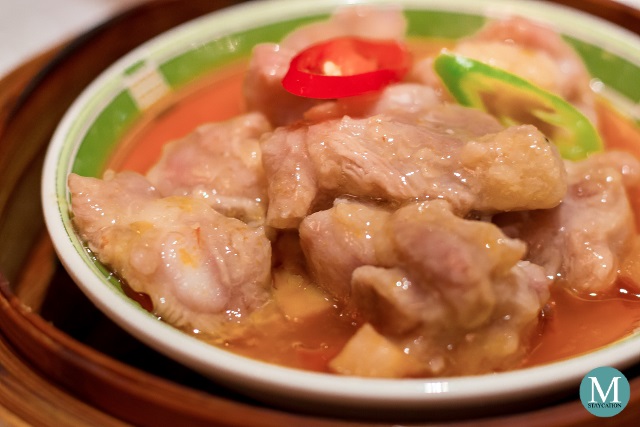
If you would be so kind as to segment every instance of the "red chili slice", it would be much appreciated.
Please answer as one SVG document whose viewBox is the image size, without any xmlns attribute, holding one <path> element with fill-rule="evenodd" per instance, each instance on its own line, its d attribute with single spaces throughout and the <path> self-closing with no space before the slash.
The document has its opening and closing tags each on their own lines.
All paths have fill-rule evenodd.
<svg viewBox="0 0 640 427">
<path fill-rule="evenodd" d="M 289 92 L 302 97 L 325 99 L 342 98 L 377 91 L 392 83 L 400 81 L 409 70 L 411 58 L 406 46 L 398 40 L 379 40 L 354 37 L 339 37 L 313 45 L 302 51 L 291 60 L 289 69 L 282 81 L 283 87 Z"/>
</svg>

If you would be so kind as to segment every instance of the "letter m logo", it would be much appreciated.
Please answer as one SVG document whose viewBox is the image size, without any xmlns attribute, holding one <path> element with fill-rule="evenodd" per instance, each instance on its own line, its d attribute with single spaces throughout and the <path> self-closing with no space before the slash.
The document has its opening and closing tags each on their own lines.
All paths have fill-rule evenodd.
<svg viewBox="0 0 640 427">
<path fill-rule="evenodd" d="M 613 388 L 613 399 L 610 403 L 620 403 L 618 396 L 618 382 L 621 377 L 617 376 L 613 377 L 607 389 L 605 394 L 599 382 L 597 377 L 588 377 L 591 381 L 591 399 L 588 403 L 598 403 L 595 399 L 596 391 L 602 402 L 606 402 L 610 392 L 611 392 Z"/>
</svg>

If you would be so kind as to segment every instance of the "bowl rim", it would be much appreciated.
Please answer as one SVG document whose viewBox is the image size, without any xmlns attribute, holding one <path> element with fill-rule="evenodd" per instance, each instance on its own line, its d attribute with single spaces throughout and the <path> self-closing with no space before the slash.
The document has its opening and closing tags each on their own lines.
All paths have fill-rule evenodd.
<svg viewBox="0 0 640 427">
<path fill-rule="evenodd" d="M 151 56 L 172 44 L 194 43 L 194 34 L 213 34 L 202 29 L 215 22 L 221 34 L 240 30 L 239 23 L 251 21 L 253 25 L 261 25 L 283 19 L 282 8 L 286 3 L 286 18 L 290 19 L 310 13 L 324 13 L 347 3 L 390 4 L 384 0 L 293 2 L 285 0 L 269 0 L 241 4 L 209 14 L 177 27 L 143 44 L 113 64 L 86 88 L 69 109 L 58 126 L 47 151 L 42 178 L 42 199 L 45 221 L 60 260 L 72 278 L 95 305 L 124 329 L 149 346 L 208 376 L 251 393 L 268 391 L 281 397 L 336 404 L 342 406 L 369 406 L 373 404 L 391 408 L 433 408 L 451 405 L 471 404 L 479 400 L 497 399 L 507 401 L 547 392 L 552 383 L 555 390 L 576 385 L 587 372 L 598 366 L 612 366 L 623 369 L 640 360 L 640 339 L 637 332 L 604 348 L 576 357 L 547 364 L 501 373 L 464 377 L 413 379 L 378 379 L 336 376 L 284 367 L 240 356 L 205 343 L 157 320 L 154 316 L 141 310 L 130 300 L 96 275 L 97 271 L 87 264 L 79 252 L 73 233 L 63 219 L 67 201 L 66 180 L 69 168 L 59 168 L 64 156 L 76 156 L 68 140 L 70 132 L 86 132 L 86 123 L 77 119 L 86 115 L 88 105 L 100 101 L 93 107 L 98 109 L 103 96 L 115 82 L 114 76 L 120 74 L 140 57 Z M 404 0 L 394 3 L 409 8 L 421 8 L 484 14 L 492 18 L 526 12 L 537 18 L 555 16 L 555 26 L 562 17 L 564 29 L 577 22 L 590 23 L 571 35 L 593 41 L 602 32 L 607 33 L 605 48 L 626 56 L 640 67 L 640 38 L 633 33 L 585 13 L 553 4 L 520 1 L 488 0 L 473 2 L 462 0 Z M 612 44 L 616 39 L 625 42 Z M 628 357 L 631 352 L 639 356 Z"/>
</svg>

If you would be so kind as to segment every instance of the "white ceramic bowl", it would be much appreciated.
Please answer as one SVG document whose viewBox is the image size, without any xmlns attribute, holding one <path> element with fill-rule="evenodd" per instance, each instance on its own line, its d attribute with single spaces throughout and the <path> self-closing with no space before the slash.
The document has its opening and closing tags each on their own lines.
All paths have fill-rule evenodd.
<svg viewBox="0 0 640 427">
<path fill-rule="evenodd" d="M 67 176 L 72 171 L 91 176 L 100 176 L 104 162 L 117 145 L 122 132 L 139 118 L 145 106 L 132 100 L 141 69 L 161 75 L 165 83 L 155 88 L 160 95 L 173 91 L 232 60 L 247 56 L 255 42 L 276 41 L 305 18 L 325 16 L 338 5 L 352 2 L 333 0 L 308 2 L 266 1 L 245 4 L 214 13 L 181 26 L 141 46 L 114 64 L 86 89 L 66 114 L 53 138 L 44 167 L 42 197 L 46 222 L 59 257 L 72 277 L 95 305 L 123 328 L 151 347 L 208 376 L 266 402 L 323 413 L 360 414 L 375 411 L 400 414 L 449 413 L 466 408 L 477 412 L 490 406 L 539 404 L 542 400 L 563 391 L 577 394 L 581 378 L 593 368 L 603 366 L 626 367 L 640 360 L 640 336 L 634 335 L 583 356 L 542 366 L 496 374 L 455 378 L 389 380 L 346 377 L 308 372 L 276 366 L 236 355 L 197 340 L 162 322 L 130 301 L 111 280 L 107 270 L 93 259 L 75 233 L 70 220 Z M 590 16 L 542 2 L 443 0 L 404 0 L 396 3 L 403 3 L 410 19 L 409 32 L 416 35 L 458 37 L 474 32 L 489 17 L 519 14 L 546 22 L 572 39 L 596 76 L 616 92 L 616 102 L 632 106 L 640 97 L 637 81 L 627 77 L 640 74 L 640 39 L 633 34 Z"/>
</svg>

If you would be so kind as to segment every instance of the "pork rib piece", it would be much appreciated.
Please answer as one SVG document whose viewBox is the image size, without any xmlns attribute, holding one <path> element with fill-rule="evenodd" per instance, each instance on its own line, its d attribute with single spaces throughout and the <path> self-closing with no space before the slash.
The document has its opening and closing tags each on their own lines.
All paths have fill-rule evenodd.
<svg viewBox="0 0 640 427">
<path fill-rule="evenodd" d="M 261 143 L 270 203 L 267 214 L 267 224 L 276 228 L 295 228 L 306 215 L 329 206 L 334 199 L 345 195 L 375 199 L 394 204 L 415 200 L 446 199 L 459 214 L 474 210 L 488 212 L 550 208 L 558 204 L 566 192 L 566 177 L 563 163 L 556 150 L 535 127 L 524 125 L 503 129 L 489 114 L 455 105 L 440 105 L 417 117 L 412 113 L 407 118 L 397 113 L 391 115 L 383 114 L 357 119 L 348 116 L 309 125 L 300 124 L 278 128 L 272 133 L 265 135 Z"/>
<path fill-rule="evenodd" d="M 322 287 L 343 303 L 347 311 L 363 324 L 370 324 L 381 334 L 421 361 L 425 375 L 447 375 L 474 374 L 509 368 L 517 364 L 527 348 L 532 330 L 538 323 L 538 317 L 549 296 L 548 286 L 551 282 L 540 267 L 521 259 L 526 250 L 524 242 L 506 237 L 497 226 L 487 222 L 462 219 L 453 214 L 445 201 L 410 203 L 394 212 L 349 201 L 340 201 L 331 209 L 310 215 L 300 225 L 300 240 L 313 276 Z"/>
<path fill-rule="evenodd" d="M 68 181 L 72 199 L 73 222 L 82 238 L 102 263 L 108 266 L 135 291 L 147 294 L 152 300 L 155 314 L 175 326 L 210 332 L 223 322 L 236 321 L 252 312 L 267 300 L 270 283 L 271 247 L 261 228 L 251 228 L 239 220 L 226 217 L 214 210 L 201 199 L 177 196 L 161 198 L 159 192 L 141 175 L 131 172 L 107 172 L 103 180 L 70 174 Z"/>
<path fill-rule="evenodd" d="M 620 152 L 606 152 L 593 155 L 584 161 L 566 163 L 569 177 L 569 189 L 562 203 L 554 209 L 498 215 L 495 220 L 509 235 L 524 240 L 529 246 L 527 259 L 544 267 L 547 275 L 554 278 L 563 286 L 585 296 L 590 293 L 605 293 L 615 282 L 621 260 L 628 252 L 636 235 L 634 215 L 625 188 L 640 184 L 640 162 L 629 154 Z"/>
</svg>

